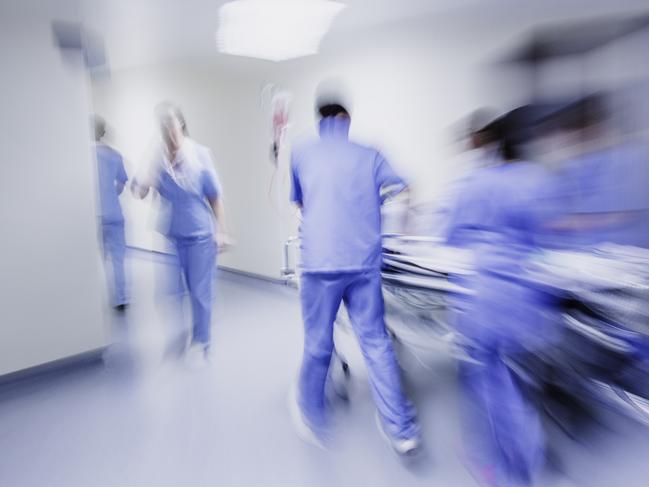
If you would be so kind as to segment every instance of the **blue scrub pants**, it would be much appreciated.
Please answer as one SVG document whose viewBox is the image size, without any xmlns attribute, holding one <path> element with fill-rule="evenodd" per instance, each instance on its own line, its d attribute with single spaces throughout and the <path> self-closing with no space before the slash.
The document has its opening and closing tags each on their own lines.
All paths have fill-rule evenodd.
<svg viewBox="0 0 649 487">
<path fill-rule="evenodd" d="M 128 304 L 128 299 L 126 287 L 125 268 L 124 262 L 125 254 L 125 243 L 124 222 L 116 222 L 114 223 L 102 223 L 102 237 L 104 258 L 112 263 L 112 276 L 108 277 L 109 287 L 112 291 L 112 298 L 113 306 Z"/>
<path fill-rule="evenodd" d="M 524 395 L 524 391 L 496 350 L 474 350 L 467 350 L 469 356 L 478 363 L 462 362 L 459 367 L 459 375 L 464 395 L 463 400 L 465 449 L 469 459 L 475 467 L 491 470 L 495 475 L 499 485 L 531 485 L 543 458 L 543 432 L 539 416 L 533 403 Z"/>
<path fill-rule="evenodd" d="M 180 266 L 189 295 L 192 312 L 192 343 L 198 343 L 208 346 L 210 341 L 212 310 L 214 291 L 214 280 L 217 250 L 213 237 L 211 235 L 195 238 L 176 238 L 174 241 L 179 259 Z"/>
<path fill-rule="evenodd" d="M 498 485 L 516 486 L 531 485 L 543 460 L 544 446 L 543 432 L 537 408 L 528 393 L 527 386 L 514 375 L 505 360 L 529 353 L 536 353 L 551 345 L 555 339 L 555 310 L 551 300 L 542 293 L 509 277 L 500 277 L 483 270 L 464 283 L 476 293 L 456 303 L 456 324 L 458 331 L 470 342 L 465 351 L 472 361 L 461 362 L 459 366 L 460 385 L 463 391 L 464 432 L 466 453 L 474 467 L 492 472 Z M 518 267 L 512 264 L 510 271 L 514 276 Z"/>
<path fill-rule="evenodd" d="M 305 332 L 303 357 L 298 386 L 300 407 L 305 420 L 317 431 L 322 431 L 326 426 L 325 387 L 334 346 L 333 335 L 333 326 L 341 301 L 345 303 L 354 331 L 358 338 L 361 350 L 367 365 L 374 400 L 386 430 L 395 438 L 411 438 L 419 434 L 414 407 L 402 392 L 400 373 L 391 341 L 384 324 L 384 307 L 379 269 L 361 272 L 337 273 L 304 273 L 301 277 L 301 301 Z"/>
</svg>

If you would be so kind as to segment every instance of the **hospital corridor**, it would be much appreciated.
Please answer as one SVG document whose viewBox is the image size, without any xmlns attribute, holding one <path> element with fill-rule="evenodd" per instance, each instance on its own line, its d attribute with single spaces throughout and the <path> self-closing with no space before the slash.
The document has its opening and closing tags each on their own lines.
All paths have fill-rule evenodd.
<svg viewBox="0 0 649 487">
<path fill-rule="evenodd" d="M 0 487 L 257 487 L 439 486 L 444 487 L 646 487 L 649 483 L 649 72 L 649 6 L 642 0 L 453 1 L 333 0 L 0 0 L 0 87 L 2 162 L 0 205 Z"/>
</svg>

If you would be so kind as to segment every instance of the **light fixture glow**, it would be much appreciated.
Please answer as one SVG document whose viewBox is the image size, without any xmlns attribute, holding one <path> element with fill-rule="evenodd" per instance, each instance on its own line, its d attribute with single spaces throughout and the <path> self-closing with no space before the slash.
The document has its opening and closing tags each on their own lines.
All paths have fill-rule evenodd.
<svg viewBox="0 0 649 487">
<path fill-rule="evenodd" d="M 223 5 L 219 12 L 219 24 L 217 34 L 217 43 L 220 51 L 227 54 L 279 61 L 310 55 L 317 53 L 322 39 L 328 30 L 335 16 L 345 8 L 344 4 L 328 0 L 236 0 Z"/>
</svg>

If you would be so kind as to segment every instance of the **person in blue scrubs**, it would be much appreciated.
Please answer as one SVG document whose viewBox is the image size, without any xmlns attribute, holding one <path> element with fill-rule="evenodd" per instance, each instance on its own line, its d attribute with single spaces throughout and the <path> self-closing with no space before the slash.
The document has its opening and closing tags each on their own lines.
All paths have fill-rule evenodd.
<svg viewBox="0 0 649 487">
<path fill-rule="evenodd" d="M 466 459 L 472 471 L 486 485 L 531 485 L 543 458 L 543 434 L 538 413 L 524 388 L 508 366 L 508 360 L 535 353 L 552 344 L 557 320 L 556 309 L 552 298 L 521 279 L 525 274 L 524 265 L 537 249 L 535 239 L 539 228 L 545 217 L 542 202 L 547 175 L 539 165 L 520 160 L 514 127 L 504 126 L 501 130 L 504 164 L 477 170 L 463 187 L 452 213 L 447 238 L 447 245 L 470 249 L 475 253 L 475 275 L 460 282 L 472 293 L 452 304 L 454 324 L 460 335 L 466 353 L 471 359 L 460 363 L 459 374 L 463 395 Z"/>
<path fill-rule="evenodd" d="M 553 245 L 581 250 L 607 243 L 649 248 L 649 168 L 647 151 L 640 144 L 627 141 L 622 143 L 616 140 L 604 99 L 601 95 L 592 95 L 568 106 L 554 115 L 552 122 L 567 139 L 571 141 L 575 150 L 561 162 L 556 172 L 553 187 L 553 197 L 561 211 L 558 217 L 548 225 L 549 234 L 554 240 Z"/>
<path fill-rule="evenodd" d="M 105 121 L 99 117 L 95 117 L 94 121 L 95 143 L 98 177 L 99 201 L 102 243 L 105 260 L 111 261 L 112 275 L 109 279 L 109 286 L 112 291 L 112 305 L 118 311 L 123 312 L 129 302 L 125 273 L 125 245 L 124 216 L 120 205 L 119 198 L 128 179 L 121 154 L 102 141 L 106 131 Z"/>
<path fill-rule="evenodd" d="M 190 138 L 183 114 L 177 107 L 169 103 L 163 103 L 156 108 L 156 116 L 159 123 L 163 142 L 160 152 L 147 174 L 140 175 L 133 180 L 133 192 L 140 198 L 145 198 L 151 188 L 155 188 L 162 198 L 168 211 L 161 231 L 174 245 L 179 261 L 180 268 L 190 297 L 193 324 L 187 358 L 194 363 L 203 366 L 209 354 L 214 282 L 217 252 L 228 244 L 221 186 L 216 173 L 210 151 Z"/>
<path fill-rule="evenodd" d="M 501 159 L 495 137 L 494 130 L 491 124 L 496 118 L 492 111 L 488 109 L 480 109 L 473 113 L 470 120 L 469 130 L 465 137 L 468 150 L 464 152 L 459 165 L 460 167 L 455 169 L 459 176 L 449 182 L 439 203 L 426 233 L 435 236 L 442 236 L 446 235 L 449 216 L 458 196 L 462 194 L 464 185 L 473 177 L 475 172 L 483 168 L 501 164 Z"/>
<path fill-rule="evenodd" d="M 319 102 L 319 138 L 294 147 L 291 162 L 292 190 L 291 200 L 301 208 L 301 301 L 304 324 L 304 352 L 294 400 L 298 407 L 297 425 L 309 434 L 300 435 L 317 443 L 326 436 L 328 418 L 325 395 L 325 387 L 334 347 L 333 334 L 334 321 L 341 303 L 345 303 L 368 369 L 380 429 L 397 453 L 406 455 L 416 452 L 420 444 L 415 408 L 403 393 L 399 370 L 391 340 L 386 330 L 380 271 L 382 250 L 381 219 L 382 189 L 392 187 L 400 191 L 406 186 L 378 150 L 351 142 L 348 138 L 351 119 L 347 111 L 339 102 Z"/>
</svg>

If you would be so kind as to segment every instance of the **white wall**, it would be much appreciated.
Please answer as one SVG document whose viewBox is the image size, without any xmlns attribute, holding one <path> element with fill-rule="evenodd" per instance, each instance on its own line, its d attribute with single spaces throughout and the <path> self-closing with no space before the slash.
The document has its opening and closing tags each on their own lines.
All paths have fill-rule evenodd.
<svg viewBox="0 0 649 487">
<path fill-rule="evenodd" d="M 52 41 L 51 18 L 39 8 L 29 11 L 29 1 L 16 8 L 17 2 L 4 3 L 0 15 L 0 63 L 2 67 L 0 90 L 2 153 L 2 177 L 0 181 L 0 224 L 2 231 L 0 242 L 0 375 L 98 348 L 106 344 L 101 307 L 103 296 L 94 212 L 94 177 L 88 130 L 88 93 L 85 76 L 79 57 L 64 60 Z M 69 18 L 74 9 L 64 11 L 62 1 L 55 18 Z"/>
<path fill-rule="evenodd" d="M 154 107 L 162 100 L 171 100 L 183 109 L 192 138 L 213 150 L 217 169 L 224 187 L 225 203 L 230 229 L 237 243 L 229 252 L 222 254 L 219 261 L 221 265 L 270 277 L 278 277 L 281 265 L 282 233 L 279 226 L 280 222 L 269 200 L 269 189 L 273 171 L 269 158 L 269 127 L 260 107 L 261 82 L 253 76 L 242 77 L 230 72 L 208 67 L 199 62 L 185 62 L 113 72 L 110 78 L 95 80 L 93 84 L 94 105 L 96 112 L 106 118 L 111 129 L 113 145 L 124 154 L 130 176 L 146 158 L 147 149 L 157 138 L 153 116 Z M 150 198 L 141 202 L 125 192 L 122 198 L 127 224 L 127 241 L 130 245 L 162 251 L 168 250 L 166 241 L 154 231 L 155 213 Z"/>
</svg>

